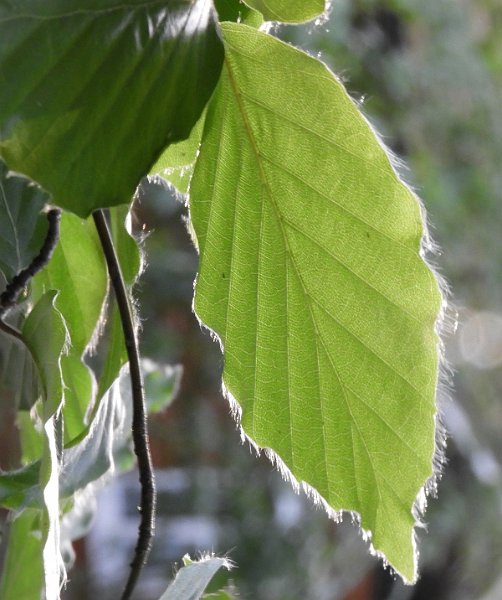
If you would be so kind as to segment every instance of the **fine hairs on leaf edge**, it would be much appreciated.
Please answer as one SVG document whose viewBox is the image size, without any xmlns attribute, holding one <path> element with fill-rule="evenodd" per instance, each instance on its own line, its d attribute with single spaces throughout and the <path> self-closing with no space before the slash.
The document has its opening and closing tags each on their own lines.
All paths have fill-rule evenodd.
<svg viewBox="0 0 502 600">
<path fill-rule="evenodd" d="M 431 476 L 417 495 L 412 511 L 415 522 L 415 528 L 427 528 L 422 520 L 427 506 L 427 496 L 436 497 L 438 483 L 442 476 L 446 460 L 447 431 L 444 422 L 443 406 L 453 398 L 453 386 L 452 381 L 453 371 L 447 360 L 445 353 L 444 340 L 455 333 L 456 327 L 456 310 L 451 304 L 451 292 L 448 283 L 441 273 L 436 259 L 441 253 L 439 245 L 435 242 L 430 233 L 431 228 L 426 209 L 416 187 L 409 182 L 406 175 L 410 172 L 407 163 L 391 150 L 369 117 L 364 113 L 362 103 L 351 97 L 352 102 L 356 105 L 361 116 L 366 122 L 380 146 L 386 154 L 390 164 L 396 176 L 411 192 L 420 212 L 422 225 L 422 234 L 418 255 L 433 275 L 439 289 L 441 300 L 441 306 L 435 322 L 435 332 L 437 336 L 438 366 L 438 371 L 436 383 L 435 446 L 432 462 L 433 472 Z M 414 532 L 415 563 L 417 563 L 419 554 L 417 547 L 416 532 Z M 405 582 L 412 584 L 416 582 L 417 576 L 413 582 Z M 414 571 L 418 574 L 417 565 Z M 341 82 L 338 76 L 333 75 Z"/>
<path fill-rule="evenodd" d="M 229 404 L 231 413 L 243 443 L 247 442 L 258 456 L 263 451 L 273 466 L 298 494 L 301 489 L 314 504 L 323 508 L 330 519 L 340 523 L 345 512 L 351 515 L 352 520 L 358 527 L 363 540 L 369 544 L 369 553 L 381 560 L 384 568 L 388 569 L 392 575 L 398 575 L 406 585 L 414 585 L 418 579 L 418 563 L 419 555 L 417 539 L 417 529 L 427 529 L 423 521 L 427 504 L 427 498 L 436 496 L 438 483 L 441 478 L 445 463 L 447 433 L 444 423 L 442 406 L 452 398 L 452 370 L 446 359 L 444 349 L 444 339 L 455 331 L 455 320 L 450 316 L 448 300 L 450 296 L 449 286 L 439 271 L 435 259 L 440 253 L 438 245 L 432 240 L 426 210 L 423 203 L 413 186 L 409 184 L 403 174 L 409 167 L 386 145 L 379 133 L 361 109 L 360 103 L 349 96 L 385 153 L 396 177 L 411 192 L 420 212 L 422 225 L 422 232 L 419 249 L 417 254 L 433 275 L 439 289 L 441 304 L 435 323 L 435 331 L 437 338 L 438 367 L 436 384 L 435 405 L 436 411 L 434 416 L 435 430 L 434 450 L 432 460 L 432 474 L 417 493 L 411 512 L 415 521 L 412 534 L 414 577 L 411 581 L 389 564 L 384 554 L 372 546 L 372 532 L 362 529 L 360 516 L 356 511 L 334 510 L 316 490 L 304 481 L 298 481 L 283 461 L 272 449 L 259 447 L 243 430 L 241 423 L 242 408 L 225 385 L 222 378 L 222 392 Z M 208 331 L 212 339 L 217 342 L 224 357 L 224 345 L 219 335 L 203 323 L 195 311 L 195 294 L 192 303 L 192 310 L 202 330 Z M 189 204 L 188 207 L 187 230 L 198 253 L 198 242 L 191 223 Z M 322 60 L 316 59 L 339 81 L 338 77 Z M 195 291 L 198 274 L 193 282 Z M 191 193 L 189 183 L 188 197 Z"/>
</svg>

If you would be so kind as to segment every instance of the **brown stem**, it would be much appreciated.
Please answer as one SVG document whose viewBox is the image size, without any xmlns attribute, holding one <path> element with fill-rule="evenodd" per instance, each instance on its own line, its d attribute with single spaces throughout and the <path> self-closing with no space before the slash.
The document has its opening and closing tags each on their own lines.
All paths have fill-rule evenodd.
<svg viewBox="0 0 502 600">
<path fill-rule="evenodd" d="M 129 362 L 133 402 L 133 415 L 132 432 L 135 452 L 138 460 L 139 475 L 141 486 L 141 501 L 140 508 L 141 518 L 136 548 L 129 575 L 121 600 L 128 600 L 131 596 L 143 567 L 147 560 L 149 554 L 154 533 L 155 521 L 156 494 L 154 476 L 150 452 L 147 425 L 147 417 L 137 338 L 129 298 L 104 212 L 96 209 L 92 214 L 105 256 L 111 281 L 115 294 L 120 314 Z"/>
<path fill-rule="evenodd" d="M 14 307 L 20 294 L 34 276 L 46 266 L 50 260 L 59 240 L 59 228 L 61 216 L 61 209 L 51 209 L 47 214 L 47 218 L 49 222 L 49 227 L 42 247 L 37 255 L 32 261 L 28 267 L 20 271 L 7 285 L 0 297 L 0 330 L 10 335 L 23 342 L 22 333 L 12 326 L 3 321 L 4 316 L 10 309 Z"/>
</svg>

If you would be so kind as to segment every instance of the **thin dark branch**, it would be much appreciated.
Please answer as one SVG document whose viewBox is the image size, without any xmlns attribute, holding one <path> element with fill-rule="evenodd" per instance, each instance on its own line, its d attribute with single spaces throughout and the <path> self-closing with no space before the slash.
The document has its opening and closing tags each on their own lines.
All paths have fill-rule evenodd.
<svg viewBox="0 0 502 600">
<path fill-rule="evenodd" d="M 142 569 L 148 557 L 154 532 L 155 520 L 156 495 L 153 468 L 150 454 L 143 380 L 141 372 L 137 338 L 128 294 L 108 226 L 105 214 L 102 210 L 97 210 L 93 214 L 95 224 L 103 249 L 110 277 L 119 309 L 129 361 L 133 403 L 133 420 L 132 429 L 134 448 L 138 461 L 139 475 L 141 486 L 141 503 L 140 507 L 141 517 L 137 544 L 128 579 L 121 600 L 128 600 L 131 596 Z"/>
<path fill-rule="evenodd" d="M 32 261 L 28 267 L 22 270 L 9 282 L 4 291 L 0 296 L 0 329 L 5 332 L 23 342 L 22 334 L 17 329 L 3 321 L 3 318 L 10 309 L 14 307 L 20 294 L 28 284 L 31 279 L 48 264 L 59 240 L 59 228 L 61 216 L 61 209 L 51 209 L 47 214 L 49 225 L 45 240 L 41 249 L 38 254 Z"/>
</svg>

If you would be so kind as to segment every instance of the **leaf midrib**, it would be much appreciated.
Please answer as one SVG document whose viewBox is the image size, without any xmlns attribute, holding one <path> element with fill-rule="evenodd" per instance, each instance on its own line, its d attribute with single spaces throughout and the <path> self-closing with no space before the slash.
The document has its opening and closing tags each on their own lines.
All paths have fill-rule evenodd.
<svg viewBox="0 0 502 600">
<path fill-rule="evenodd" d="M 240 91 L 229 60 L 226 55 L 225 63 L 232 89 L 250 144 L 255 155 L 261 181 L 275 213 L 284 242 L 286 252 L 301 287 L 316 335 L 316 353 L 319 357 L 319 343 L 321 343 L 323 350 L 327 355 L 343 394 L 344 403 L 363 446 L 377 489 L 380 504 L 381 504 L 382 494 L 379 479 L 363 434 L 351 410 L 346 387 L 341 378 L 320 332 L 317 321 L 313 313 L 312 297 L 308 292 L 295 260 L 294 254 L 290 247 L 285 228 L 288 219 L 283 218 L 273 198 L 272 190 L 261 159 L 269 160 L 260 150 L 242 99 L 248 96 Z M 413 384 L 382 357 L 358 338 L 356 337 L 366 350 L 373 354 L 411 387 L 414 391 L 418 392 Z M 408 444 L 404 443 L 401 437 L 385 420 L 376 410 L 371 407 L 371 411 L 376 414 L 408 450 L 412 450 Z M 370 286 L 386 300 L 411 317 L 409 313 L 388 298 L 364 280 L 366 284 Z M 321 392 L 319 390 L 319 398 L 321 409 L 323 415 L 323 401 Z M 324 419 L 323 416 L 323 444 L 326 449 Z M 356 473 L 355 456 L 353 452 L 354 473 Z M 326 477 L 328 482 L 327 464 L 325 460 Z M 347 330 L 353 337 L 355 334 Z M 365 401 L 361 398 L 359 399 L 366 405 Z M 399 499 L 403 505 L 403 499 Z M 325 451 L 322 456 L 326 457 Z"/>
<path fill-rule="evenodd" d="M 225 56 L 225 65 L 229 74 L 229 78 L 246 131 L 257 160 L 261 181 L 265 189 L 267 190 L 271 205 L 276 215 L 276 218 L 280 228 L 286 250 L 286 255 L 291 262 L 294 271 L 300 283 L 316 334 L 316 343 L 315 341 L 317 360 L 318 365 L 319 349 L 318 342 L 319 334 L 317 323 L 314 317 L 308 295 L 302 278 L 295 261 L 293 252 L 291 251 L 282 220 L 282 216 L 276 204 L 273 199 L 272 191 L 262 164 L 260 160 L 261 155 L 238 88 L 227 56 Z M 322 455 L 324 460 L 325 473 L 329 492 L 329 479 L 328 466 L 326 462 L 326 441 L 325 422 L 321 389 L 319 388 L 319 399 L 322 417 L 322 428 L 323 434 L 322 438 L 324 450 Z M 290 431 L 291 445 L 291 454 L 294 468 L 293 434 Z M 291 398 L 289 393 L 288 395 L 289 414 L 292 415 L 291 408 Z M 339 382 L 345 395 L 345 389 L 342 382 Z M 290 416 L 290 427 L 292 427 L 292 420 Z M 289 369 L 288 371 L 288 386 L 289 384 Z M 318 379 L 320 384 L 319 371 L 318 373 Z"/>
</svg>

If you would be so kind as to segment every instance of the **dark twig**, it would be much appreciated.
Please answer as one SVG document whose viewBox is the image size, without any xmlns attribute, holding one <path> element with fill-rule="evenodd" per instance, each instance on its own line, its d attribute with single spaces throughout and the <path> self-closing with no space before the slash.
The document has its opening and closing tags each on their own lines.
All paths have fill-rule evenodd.
<svg viewBox="0 0 502 600">
<path fill-rule="evenodd" d="M 32 278 L 47 265 L 51 258 L 59 239 L 59 226 L 61 217 L 61 213 L 60 209 L 51 209 L 47 214 L 49 225 L 46 237 L 43 245 L 39 253 L 33 260 L 28 267 L 19 272 L 12 280 L 0 296 L 0 329 L 22 341 L 23 341 L 22 334 L 16 329 L 3 321 L 3 317 L 9 310 L 15 306 L 19 295 L 24 289 Z"/>
<path fill-rule="evenodd" d="M 128 295 L 105 215 L 102 210 L 96 210 L 93 214 L 95 224 L 103 249 L 110 277 L 117 301 L 121 319 L 129 361 L 133 403 L 133 419 L 132 430 L 135 452 L 137 456 L 141 488 L 141 519 L 137 543 L 128 580 L 122 595 L 121 600 L 128 600 L 131 596 L 142 569 L 148 557 L 154 532 L 156 497 L 154 476 L 149 446 L 146 409 L 144 395 L 144 390 L 137 339 Z"/>
</svg>

